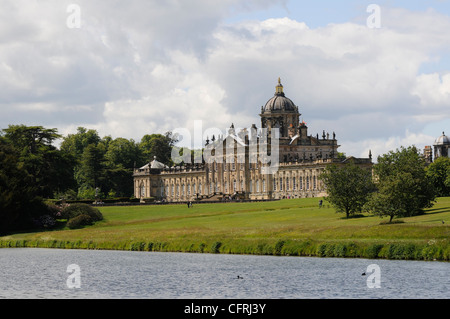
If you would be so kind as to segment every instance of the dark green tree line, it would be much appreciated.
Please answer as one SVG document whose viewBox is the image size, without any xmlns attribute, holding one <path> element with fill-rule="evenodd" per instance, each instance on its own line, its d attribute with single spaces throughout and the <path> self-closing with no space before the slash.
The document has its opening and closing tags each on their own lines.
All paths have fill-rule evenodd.
<svg viewBox="0 0 450 319">
<path fill-rule="evenodd" d="M 75 134 L 70 134 L 64 137 L 57 133 L 57 129 L 48 129 L 40 126 L 11 125 L 0 132 L 0 233 L 13 229 L 23 229 L 37 226 L 41 218 L 56 213 L 45 204 L 44 199 L 94 199 L 96 187 L 100 190 L 100 197 L 131 197 L 133 193 L 133 181 L 132 176 L 134 167 L 139 167 L 151 161 L 155 155 L 162 163 L 170 165 L 171 148 L 174 144 L 172 133 L 145 135 L 139 143 L 131 139 L 119 138 L 114 139 L 109 136 L 101 138 L 96 131 L 80 127 Z M 62 139 L 59 149 L 53 144 Z"/>
<path fill-rule="evenodd" d="M 171 133 L 145 135 L 138 144 L 132 139 L 119 138 L 113 139 L 109 136 L 101 138 L 95 130 L 89 130 L 79 127 L 76 134 L 71 134 L 64 138 L 60 148 L 76 158 L 76 164 L 74 168 L 74 175 L 77 185 L 76 190 L 71 191 L 73 197 L 80 199 L 94 199 L 97 187 L 100 191 L 100 197 L 131 197 L 133 194 L 133 181 L 132 176 L 134 167 L 140 167 L 151 161 L 155 155 L 160 162 L 171 165 L 171 149 L 174 143 Z M 69 194 L 62 195 L 67 198 Z"/>
</svg>

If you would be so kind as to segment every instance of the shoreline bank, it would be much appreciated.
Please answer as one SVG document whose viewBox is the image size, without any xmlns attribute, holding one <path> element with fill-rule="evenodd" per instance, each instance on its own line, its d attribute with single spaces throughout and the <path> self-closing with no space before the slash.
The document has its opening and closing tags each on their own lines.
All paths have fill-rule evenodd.
<svg viewBox="0 0 450 319">
<path fill-rule="evenodd" d="M 160 242 L 127 241 L 119 242 L 72 241 L 58 240 L 0 240 L 0 248 L 44 248 L 67 249 L 104 250 L 163 252 L 198 253 L 246 255 L 258 255 L 304 257 L 353 258 L 397 260 L 426 261 L 439 261 L 446 262 L 450 261 L 450 247 L 447 241 L 430 243 L 396 242 L 383 243 L 377 242 L 327 242 L 308 240 L 302 241 L 286 239 L 288 240 L 268 241 L 259 241 L 255 243 L 245 243 L 234 240 L 234 243 L 223 241 L 192 243 L 186 242 L 182 244 L 168 241 Z"/>
</svg>

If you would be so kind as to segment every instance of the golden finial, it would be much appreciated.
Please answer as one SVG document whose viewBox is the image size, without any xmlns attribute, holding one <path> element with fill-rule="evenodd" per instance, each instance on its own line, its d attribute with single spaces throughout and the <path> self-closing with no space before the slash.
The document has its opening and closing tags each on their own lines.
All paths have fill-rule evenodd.
<svg viewBox="0 0 450 319">
<path fill-rule="evenodd" d="M 283 94 L 283 85 L 282 87 L 280 76 L 278 79 L 278 85 L 276 87 L 276 94 Z"/>
</svg>

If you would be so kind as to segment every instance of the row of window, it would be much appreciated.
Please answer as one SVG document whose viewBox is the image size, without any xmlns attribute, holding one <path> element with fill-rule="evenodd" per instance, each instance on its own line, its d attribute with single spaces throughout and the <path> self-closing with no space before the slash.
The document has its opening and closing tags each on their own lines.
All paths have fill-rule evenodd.
<svg viewBox="0 0 450 319">
<path fill-rule="evenodd" d="M 223 164 L 223 170 L 226 171 L 230 168 L 232 171 L 236 170 L 236 163 L 234 162 L 232 162 L 228 164 L 225 161 Z M 258 169 L 258 163 L 249 163 L 249 169 Z M 218 163 L 216 162 L 210 167 L 214 169 L 214 171 L 218 171 Z M 243 170 L 244 168 L 244 163 L 238 163 L 240 170 Z"/>
<path fill-rule="evenodd" d="M 293 191 L 298 189 L 302 190 L 304 189 L 308 190 L 313 189 L 317 189 L 317 184 L 318 182 L 316 176 L 305 176 L 307 177 L 300 176 L 297 180 L 296 176 L 292 177 L 292 186 L 291 184 L 290 181 L 291 181 L 289 177 L 284 177 L 286 178 L 280 177 L 278 183 L 277 178 L 274 178 L 273 184 L 274 186 L 274 191 L 276 191 L 278 186 L 280 191 L 284 191 L 284 186 L 288 191 L 291 190 L 291 186 Z"/>
<path fill-rule="evenodd" d="M 316 176 L 310 176 L 302 177 L 302 176 L 298 178 L 294 177 L 291 178 L 287 177 L 274 178 L 273 183 L 273 191 L 303 190 L 317 189 L 318 182 Z M 195 184 L 179 185 L 167 185 L 165 188 L 165 194 L 172 196 L 189 196 L 192 194 L 202 194 L 203 189 L 201 183 L 197 186 L 196 182 Z M 251 193 L 256 192 L 266 192 L 266 179 L 256 180 L 256 182 L 250 181 L 249 186 L 249 190 Z M 209 193 L 220 192 L 220 187 L 219 183 L 210 183 L 209 188 Z M 236 179 L 232 183 L 232 191 L 234 192 L 238 191 Z M 224 182 L 224 192 L 226 193 L 230 192 L 228 182 Z M 244 190 L 244 183 L 241 179 L 240 184 L 240 190 Z"/>
</svg>

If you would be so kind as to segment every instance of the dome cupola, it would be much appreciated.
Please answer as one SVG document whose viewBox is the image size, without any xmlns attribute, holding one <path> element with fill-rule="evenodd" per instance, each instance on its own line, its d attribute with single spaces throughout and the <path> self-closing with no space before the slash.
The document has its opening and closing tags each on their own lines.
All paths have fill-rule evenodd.
<svg viewBox="0 0 450 319">
<path fill-rule="evenodd" d="M 286 97 L 283 91 L 283 86 L 281 82 L 280 78 L 278 78 L 278 82 L 274 96 L 266 102 L 265 106 L 262 109 L 262 113 L 270 113 L 293 112 L 298 112 L 298 109 L 295 105 L 290 99 Z"/>
<path fill-rule="evenodd" d="M 437 138 L 434 144 L 435 145 L 450 145 L 450 138 L 444 134 L 446 133 L 444 131 L 441 136 Z"/>
</svg>

